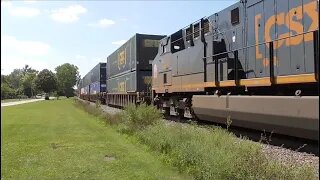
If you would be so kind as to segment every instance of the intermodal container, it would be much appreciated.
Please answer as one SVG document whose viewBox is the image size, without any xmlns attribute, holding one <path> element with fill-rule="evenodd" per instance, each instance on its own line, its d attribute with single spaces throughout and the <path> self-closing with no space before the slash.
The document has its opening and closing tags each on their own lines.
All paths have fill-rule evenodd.
<svg viewBox="0 0 320 180">
<path fill-rule="evenodd" d="M 114 52 L 108 56 L 107 61 L 107 77 L 112 78 L 134 71 L 151 71 L 152 67 L 152 62 L 158 51 L 159 41 L 166 36 L 158 35 L 136 34 Z"/>
<path fill-rule="evenodd" d="M 105 92 L 106 90 L 106 79 L 107 81 L 106 74 L 106 63 L 98 63 L 93 69 L 86 74 L 82 80 L 81 85 L 81 87 L 89 87 L 88 93 L 93 87 L 94 89 L 92 92 L 94 91 L 97 92 Z M 97 82 L 99 87 L 96 87 Z"/>
</svg>

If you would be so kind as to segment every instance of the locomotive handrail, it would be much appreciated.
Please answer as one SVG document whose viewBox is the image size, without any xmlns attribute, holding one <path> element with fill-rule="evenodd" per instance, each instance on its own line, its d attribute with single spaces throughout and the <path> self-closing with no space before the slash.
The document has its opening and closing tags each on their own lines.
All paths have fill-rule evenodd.
<svg viewBox="0 0 320 180">
<path fill-rule="evenodd" d="M 197 31 L 193 31 L 193 33 L 188 33 L 188 35 L 192 35 L 198 32 L 200 32 L 205 28 L 199 27 L 199 30 Z M 186 36 L 182 36 L 181 38 L 177 39 L 176 40 L 171 42 L 172 43 L 176 42 L 187 37 L 187 33 Z M 201 19 L 207 18 L 205 17 L 203 18 L 202 18 L 190 24 L 194 24 L 194 23 L 199 21 L 200 23 Z M 187 29 L 187 27 L 191 27 L 189 26 L 191 25 L 187 26 L 183 28 L 180 29 L 183 30 Z M 208 21 L 209 23 L 210 25 L 210 21 Z M 200 35 L 199 36 L 200 38 Z"/>
<path fill-rule="evenodd" d="M 317 30 L 309 31 L 302 33 L 297 34 L 288 36 L 289 37 L 279 38 L 271 41 L 267 41 L 260 43 L 248 46 L 236 49 L 224 52 L 212 55 L 213 56 L 202 57 L 205 58 L 209 58 L 225 54 L 230 53 L 234 53 L 232 52 L 237 51 L 250 48 L 253 47 L 265 44 L 270 44 L 268 43 L 277 41 L 281 40 L 286 39 L 293 37 L 294 37 L 305 34 L 310 33 L 312 33 L 318 31 L 318 28 Z"/>
<path fill-rule="evenodd" d="M 202 18 L 203 19 L 207 17 L 205 16 L 189 24 L 193 24 L 197 22 L 200 22 Z M 180 29 L 182 30 L 183 29 L 187 29 L 187 27 L 191 26 L 189 25 L 186 26 Z"/>
<path fill-rule="evenodd" d="M 277 41 L 290 38 L 309 33 L 312 33 L 318 30 L 318 29 L 310 31 L 309 31 L 288 36 L 289 37 L 278 38 L 271 41 L 267 41 L 260 43 L 244 47 L 236 49 L 237 50 L 241 50 L 256 46 L 257 46 L 265 44 L 269 44 L 271 42 Z M 198 32 L 200 32 L 205 28 L 199 27 L 199 30 L 197 31 L 192 32 L 194 33 L 190 33 L 187 35 L 192 35 Z M 170 43 L 174 43 L 182 39 L 186 38 L 186 36 L 182 36 L 181 38 L 175 40 Z M 224 32 L 218 32 L 211 35 L 213 35 L 222 34 L 227 31 L 222 31 Z M 210 58 L 208 57 L 202 57 L 205 58 Z M 228 53 L 228 52 L 224 52 L 224 53 Z M 220 55 L 222 54 L 218 54 L 216 55 Z M 230 52 L 229 53 L 231 52 L 233 51 L 228 51 Z M 232 50 L 234 51 L 236 50 Z M 199 36 L 200 38 L 200 35 Z"/>
</svg>

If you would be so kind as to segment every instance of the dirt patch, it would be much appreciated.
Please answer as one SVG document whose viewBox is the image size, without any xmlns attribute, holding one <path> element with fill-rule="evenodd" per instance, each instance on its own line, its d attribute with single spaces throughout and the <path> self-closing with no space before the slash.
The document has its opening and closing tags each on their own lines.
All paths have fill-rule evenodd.
<svg viewBox="0 0 320 180">
<path fill-rule="evenodd" d="M 112 161 L 116 160 L 116 158 L 112 156 L 106 155 L 103 160 L 105 161 L 109 161 L 107 162 Z"/>
<path fill-rule="evenodd" d="M 53 149 L 58 149 L 59 148 L 66 147 L 66 146 L 58 144 L 59 143 L 50 143 L 50 147 Z"/>
</svg>

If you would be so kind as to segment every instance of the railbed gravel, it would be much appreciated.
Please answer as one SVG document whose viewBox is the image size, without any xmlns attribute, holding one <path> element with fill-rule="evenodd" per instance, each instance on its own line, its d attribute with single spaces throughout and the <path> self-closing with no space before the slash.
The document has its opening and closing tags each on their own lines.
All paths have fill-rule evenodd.
<svg viewBox="0 0 320 180">
<path fill-rule="evenodd" d="M 101 109 L 105 112 L 113 115 L 121 112 L 123 110 L 119 109 L 105 105 L 101 105 Z"/>
<path fill-rule="evenodd" d="M 286 164 L 291 163 L 305 165 L 309 165 L 314 168 L 316 174 L 319 179 L 319 157 L 305 152 L 300 152 L 292 150 L 277 146 L 266 144 L 262 144 L 261 142 L 262 150 L 268 159 L 273 160 L 275 160 L 281 163 Z"/>
<path fill-rule="evenodd" d="M 316 174 L 319 179 L 319 157 L 312 154 L 309 154 L 304 152 L 300 152 L 273 145 L 260 143 L 263 152 L 269 160 L 275 160 L 281 163 L 286 164 L 293 164 L 291 163 L 305 165 L 305 164 L 309 165 L 314 168 Z M 117 108 L 111 107 L 105 105 L 101 105 L 101 107 L 103 111 L 111 114 L 115 114 L 121 112 L 122 110 Z M 178 122 L 170 121 L 166 121 L 166 125 L 171 125 L 176 123 Z M 94 105 L 94 103 L 90 102 L 91 105 Z"/>
</svg>

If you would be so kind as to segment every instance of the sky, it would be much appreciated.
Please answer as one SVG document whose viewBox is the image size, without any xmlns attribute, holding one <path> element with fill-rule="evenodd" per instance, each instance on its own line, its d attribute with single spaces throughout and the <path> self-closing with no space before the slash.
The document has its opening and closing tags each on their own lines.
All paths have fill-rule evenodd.
<svg viewBox="0 0 320 180">
<path fill-rule="evenodd" d="M 6 75 L 11 73 L 13 69 L 23 67 L 27 64 L 37 70 L 48 69 L 54 72 L 55 67 L 64 63 L 70 63 L 77 66 L 82 77 L 100 62 L 106 62 L 107 57 L 136 33 L 164 35 L 169 35 L 197 20 L 203 17 L 209 16 L 237 2 L 236 0 L 184 1 L 83 1 L 32 0 L 1 0 L 1 73 Z"/>
</svg>

